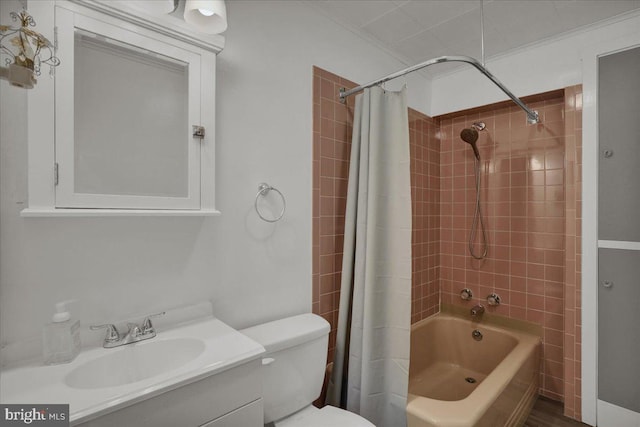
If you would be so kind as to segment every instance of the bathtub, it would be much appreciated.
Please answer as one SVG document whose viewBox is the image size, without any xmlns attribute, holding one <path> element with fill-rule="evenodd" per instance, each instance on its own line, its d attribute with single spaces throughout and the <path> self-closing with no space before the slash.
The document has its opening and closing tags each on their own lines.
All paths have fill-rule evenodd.
<svg viewBox="0 0 640 427">
<path fill-rule="evenodd" d="M 409 391 L 406 407 L 408 427 L 481 427 L 518 426 L 523 424 L 536 400 L 539 383 L 541 340 L 537 327 L 514 321 L 514 325 L 506 326 L 497 323 L 510 323 L 502 318 L 486 314 L 481 321 L 471 321 L 467 310 L 462 318 L 458 309 L 458 315 L 442 312 L 413 325 L 411 335 Z M 477 341 L 472 335 L 474 330 L 479 330 L 483 338 Z"/>
</svg>

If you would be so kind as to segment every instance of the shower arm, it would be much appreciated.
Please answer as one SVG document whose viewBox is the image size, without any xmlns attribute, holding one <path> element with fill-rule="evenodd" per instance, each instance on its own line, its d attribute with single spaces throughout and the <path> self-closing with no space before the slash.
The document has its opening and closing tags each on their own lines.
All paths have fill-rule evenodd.
<svg viewBox="0 0 640 427">
<path fill-rule="evenodd" d="M 345 102 L 345 98 L 351 95 L 361 91 L 366 88 L 372 87 L 421 69 L 435 64 L 447 62 L 462 62 L 467 63 L 473 66 L 488 78 L 504 92 L 515 103 L 526 112 L 528 124 L 540 123 L 538 112 L 530 109 L 517 97 L 509 90 L 490 72 L 475 59 L 468 56 L 440 56 L 412 66 L 402 70 L 398 71 L 387 76 L 349 90 L 340 89 L 339 96 L 341 102 Z"/>
</svg>

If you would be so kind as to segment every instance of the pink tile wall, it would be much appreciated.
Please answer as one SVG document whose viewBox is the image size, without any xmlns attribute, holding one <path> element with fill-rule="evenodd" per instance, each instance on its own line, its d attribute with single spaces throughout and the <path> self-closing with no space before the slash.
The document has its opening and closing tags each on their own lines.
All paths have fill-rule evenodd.
<svg viewBox="0 0 640 427">
<path fill-rule="evenodd" d="M 337 96 L 340 87 L 350 88 L 358 85 L 319 68 L 313 67 L 313 202 L 312 273 L 312 312 L 324 317 L 330 324 L 328 361 L 332 361 L 335 347 L 342 262 L 348 171 L 351 143 L 354 97 L 349 98 L 346 104 L 339 103 Z"/>
<path fill-rule="evenodd" d="M 441 241 L 440 245 L 442 302 L 470 307 L 478 302 L 485 303 L 487 295 L 494 292 L 502 297 L 502 305 L 487 309 L 498 314 L 541 324 L 543 328 L 543 359 L 541 373 L 541 394 L 556 400 L 564 400 L 566 371 L 565 362 L 565 276 L 567 263 L 566 208 L 567 189 L 565 107 L 564 91 L 556 91 L 528 103 L 532 109 L 538 110 L 542 120 L 542 124 L 528 125 L 525 114 L 518 107 L 499 105 L 447 116 L 441 119 Z M 482 205 L 489 243 L 489 256 L 481 261 L 473 260 L 469 255 L 467 245 L 475 204 L 475 184 L 472 149 L 458 137 L 461 130 L 477 120 L 487 124 L 478 141 L 482 162 Z M 459 293 L 466 286 L 474 292 L 473 302 L 461 301 Z"/>
<path fill-rule="evenodd" d="M 544 331 L 544 349 L 541 385 L 543 394 L 560 401 L 563 395 L 563 349 L 564 201 L 564 126 L 562 114 L 563 98 L 536 102 L 531 107 L 539 111 L 543 119 L 543 125 L 527 125 L 525 115 L 518 109 L 509 107 L 476 114 L 467 114 L 442 120 L 441 186 L 441 281 L 443 302 L 467 306 L 484 302 L 488 293 L 497 292 L 502 298 L 502 305 L 488 310 L 507 316 L 543 324 Z M 488 257 L 481 261 L 472 260 L 468 254 L 467 244 L 475 201 L 472 151 L 459 137 L 460 131 L 475 121 L 483 121 L 487 127 L 478 140 L 482 161 L 482 202 L 490 247 Z M 466 286 L 474 292 L 474 301 L 464 302 L 459 297 L 459 292 Z"/>
<path fill-rule="evenodd" d="M 411 322 L 414 323 L 439 311 L 439 250 L 440 230 L 439 201 L 440 195 L 439 158 L 439 141 L 437 137 L 437 126 L 434 120 L 414 110 L 409 109 L 412 207 L 412 302 Z"/>
</svg>

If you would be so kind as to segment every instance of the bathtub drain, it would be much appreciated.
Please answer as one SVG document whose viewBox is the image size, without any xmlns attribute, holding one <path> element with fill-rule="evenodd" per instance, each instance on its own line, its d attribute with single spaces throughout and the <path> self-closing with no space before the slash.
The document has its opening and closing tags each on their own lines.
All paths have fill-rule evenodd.
<svg viewBox="0 0 640 427">
<path fill-rule="evenodd" d="M 473 384 L 477 382 L 477 380 L 475 378 L 471 377 L 467 377 L 466 376 L 465 381 L 471 384 Z"/>
</svg>

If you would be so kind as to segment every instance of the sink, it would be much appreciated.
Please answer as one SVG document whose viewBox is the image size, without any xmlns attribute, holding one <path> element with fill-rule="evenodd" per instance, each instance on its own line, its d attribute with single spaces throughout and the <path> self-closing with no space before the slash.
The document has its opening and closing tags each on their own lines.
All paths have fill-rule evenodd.
<svg viewBox="0 0 640 427">
<path fill-rule="evenodd" d="M 116 426 L 125 425 L 164 426 L 205 425 L 210 420 L 224 416 L 251 402 L 256 402 L 259 407 L 258 418 L 262 422 L 262 410 L 260 381 L 261 357 L 265 350 L 262 346 L 213 316 L 210 301 L 173 310 L 163 330 L 154 338 L 110 349 L 100 347 L 84 348 L 71 363 L 43 366 L 41 360 L 27 360 L 18 365 L 3 368 L 0 374 L 0 401 L 4 404 L 30 402 L 66 403 L 70 405 L 69 419 L 72 426 L 89 425 Z M 204 408 L 201 403 L 206 402 L 216 402 Z M 250 425 L 247 422 L 237 422 L 232 425 Z M 263 425 L 258 421 L 252 425 Z"/>
<path fill-rule="evenodd" d="M 64 381 L 67 386 L 78 389 L 93 389 L 118 386 L 136 382 L 176 369 L 195 359 L 203 353 L 206 346 L 202 340 L 193 338 L 175 338 L 166 340 L 148 341 L 126 345 L 113 350 L 101 357 L 87 361 L 73 369 L 65 376 Z"/>
</svg>

